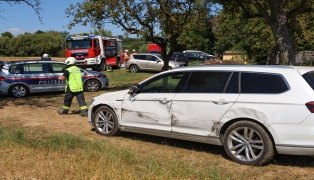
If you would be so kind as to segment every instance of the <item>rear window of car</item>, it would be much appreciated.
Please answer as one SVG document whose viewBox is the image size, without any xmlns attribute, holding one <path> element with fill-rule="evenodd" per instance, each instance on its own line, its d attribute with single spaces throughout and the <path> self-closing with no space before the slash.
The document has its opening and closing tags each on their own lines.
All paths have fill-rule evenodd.
<svg viewBox="0 0 314 180">
<path fill-rule="evenodd" d="M 241 73 L 241 93 L 251 93 L 256 94 L 254 93 L 269 94 L 275 94 L 284 92 L 288 90 L 289 88 L 285 80 L 282 75 L 276 74 L 257 73 L 253 73 L 247 72 L 249 73 L 243 72 L 245 73 Z"/>
<path fill-rule="evenodd" d="M 145 60 L 147 59 L 147 55 L 133 55 L 134 59 Z"/>
<path fill-rule="evenodd" d="M 310 85 L 313 90 L 314 90 L 314 71 L 312 71 L 307 73 L 306 73 L 302 75 L 303 77 L 309 85 Z"/>
<path fill-rule="evenodd" d="M 52 71 L 55 73 L 59 73 L 64 72 L 65 66 L 64 64 L 51 64 L 52 68 Z"/>
</svg>

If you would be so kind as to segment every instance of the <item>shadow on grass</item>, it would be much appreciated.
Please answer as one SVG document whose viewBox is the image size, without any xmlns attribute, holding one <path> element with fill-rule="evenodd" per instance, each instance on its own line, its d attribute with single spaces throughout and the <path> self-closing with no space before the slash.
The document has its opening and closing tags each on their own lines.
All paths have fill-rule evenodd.
<svg viewBox="0 0 314 180">
<path fill-rule="evenodd" d="M 223 156 L 224 158 L 228 158 L 224 151 L 223 147 L 214 145 L 201 143 L 189 141 L 175 139 L 162 137 L 148 135 L 140 134 L 135 133 L 123 132 L 120 136 L 127 138 L 148 142 L 154 143 L 156 144 L 165 145 L 173 147 L 183 148 L 184 149 L 197 151 L 202 152 L 208 152 L 217 155 Z"/>
<path fill-rule="evenodd" d="M 0 96 L 0 109 L 4 109 L 2 108 L 9 105 L 9 103 L 13 103 L 13 106 L 28 105 L 34 107 L 43 107 L 60 105 L 60 99 L 63 100 L 63 96 L 64 92 L 51 92 L 47 93 L 40 93 L 30 94 L 29 96 L 22 98 L 15 98 L 8 96 Z"/>
<path fill-rule="evenodd" d="M 149 142 L 162 145 L 167 145 L 173 147 L 183 148 L 184 149 L 197 151 L 202 152 L 207 152 L 216 155 L 222 156 L 222 157 L 231 161 L 230 159 L 225 152 L 223 147 L 219 146 L 201 143 L 174 139 L 154 136 L 125 132 L 123 132 L 120 136 L 127 138 L 148 142 Z M 302 156 L 282 155 L 276 155 L 272 161 L 271 160 L 270 164 L 277 165 L 285 166 L 306 167 L 314 167 L 314 156 Z"/>
</svg>

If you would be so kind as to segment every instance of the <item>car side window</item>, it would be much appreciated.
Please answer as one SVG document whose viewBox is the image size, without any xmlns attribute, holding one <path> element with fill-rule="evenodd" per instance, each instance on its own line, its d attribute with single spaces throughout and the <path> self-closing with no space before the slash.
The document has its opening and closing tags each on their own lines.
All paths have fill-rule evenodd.
<svg viewBox="0 0 314 180">
<path fill-rule="evenodd" d="M 45 72 L 45 68 L 44 64 L 40 63 L 33 63 L 29 64 L 23 64 L 22 67 L 23 70 L 22 70 L 24 74 L 37 73 L 43 73 Z M 48 69 L 47 67 L 46 69 Z"/>
<path fill-rule="evenodd" d="M 177 72 L 175 73 L 170 73 L 159 76 L 142 84 L 141 83 L 140 93 L 170 93 L 179 92 L 181 89 L 182 85 L 186 84 L 185 83 L 184 80 L 187 74 L 186 72 Z"/>
<path fill-rule="evenodd" d="M 192 72 L 185 89 L 184 92 L 187 93 L 223 93 L 229 79 L 232 74 L 232 72 L 209 72 L 203 71 L 205 72 Z"/>
<path fill-rule="evenodd" d="M 289 88 L 286 82 L 282 76 L 278 74 L 255 73 L 246 72 L 242 73 L 241 74 L 241 93 L 252 93 L 257 94 L 255 93 L 272 94 L 281 93 L 287 91 Z"/>
<path fill-rule="evenodd" d="M 156 61 L 156 57 L 151 55 L 148 55 L 147 58 L 147 60 L 152 61 Z"/>
<path fill-rule="evenodd" d="M 64 72 L 65 66 L 64 64 L 51 64 L 52 68 L 52 71 L 55 73 L 60 73 Z"/>
</svg>

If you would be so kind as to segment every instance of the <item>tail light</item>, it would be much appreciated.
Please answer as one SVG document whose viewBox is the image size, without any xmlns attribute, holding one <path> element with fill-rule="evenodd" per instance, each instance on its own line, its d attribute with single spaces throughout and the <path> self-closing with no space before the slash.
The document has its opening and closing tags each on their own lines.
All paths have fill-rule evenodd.
<svg viewBox="0 0 314 180">
<path fill-rule="evenodd" d="M 0 77 L 0 81 L 6 80 L 5 79 L 5 78 L 1 76 Z"/>
<path fill-rule="evenodd" d="M 308 108 L 311 113 L 314 113 L 314 101 L 310 101 L 312 102 L 308 102 L 305 104 L 307 108 Z"/>
</svg>

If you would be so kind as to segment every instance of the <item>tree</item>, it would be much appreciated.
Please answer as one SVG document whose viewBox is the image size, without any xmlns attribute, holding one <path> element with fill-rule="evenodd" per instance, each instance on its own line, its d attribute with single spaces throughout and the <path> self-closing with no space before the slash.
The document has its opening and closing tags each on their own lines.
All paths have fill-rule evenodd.
<svg viewBox="0 0 314 180">
<path fill-rule="evenodd" d="M 2 35 L 0 36 L 5 37 L 12 38 L 13 36 L 14 35 L 10 32 L 5 32 L 0 34 Z"/>
<path fill-rule="evenodd" d="M 205 2 L 197 4 L 198 5 L 193 8 L 190 16 L 189 16 L 187 24 L 185 26 L 181 36 L 178 39 L 178 44 L 180 45 L 176 51 L 180 51 L 189 49 L 194 50 L 198 50 L 213 54 L 214 52 L 214 46 L 215 38 L 213 32 L 213 25 L 212 27 L 213 21 L 213 17 L 211 4 L 209 4 Z"/>
<path fill-rule="evenodd" d="M 29 6 L 35 11 L 38 16 L 40 22 L 42 22 L 42 19 L 40 15 L 40 11 L 42 10 L 40 6 L 41 6 L 41 1 L 39 0 L 2 0 L 1 2 L 0 0 L 0 4 L 4 2 L 9 3 L 12 7 L 14 3 L 15 4 L 21 4 L 23 3 Z M 3 9 L 2 10 L 3 12 Z"/>
<path fill-rule="evenodd" d="M 271 51 L 271 48 L 275 45 L 274 40 L 272 36 L 270 28 L 265 23 L 262 19 L 258 18 L 242 19 L 240 13 L 231 14 L 223 10 L 220 14 L 215 17 L 215 37 L 217 40 L 215 46 L 216 51 L 220 54 L 227 50 L 229 50 L 241 52 L 245 51 L 248 56 L 250 62 L 253 62 L 259 64 L 267 64 L 267 52 Z"/>
<path fill-rule="evenodd" d="M 178 45 L 177 40 L 181 35 L 193 8 L 199 3 L 206 3 L 206 1 L 198 0 L 185 0 L 187 1 L 169 0 L 167 1 L 161 0 L 91 0 L 90 1 L 86 1 L 72 5 L 66 10 L 67 17 L 72 17 L 71 23 L 69 25 L 70 28 L 78 24 L 86 25 L 90 23 L 98 27 L 104 26 L 105 23 L 111 23 L 123 28 L 124 31 L 129 34 L 135 34 L 146 39 L 146 40 L 157 44 L 163 48 L 161 54 L 165 62 L 165 66 L 168 66 L 168 62 L 171 55 Z M 170 45 L 168 54 L 167 54 L 166 50 L 169 43 Z"/>
<path fill-rule="evenodd" d="M 294 29 L 297 17 L 303 14 L 312 14 L 314 9 L 314 5 L 313 0 L 300 0 L 296 1 L 282 0 L 270 1 L 272 0 L 259 0 L 261 1 L 253 0 L 217 0 L 216 2 L 220 3 L 227 12 L 232 13 L 237 12 L 241 12 L 244 18 L 250 18 L 257 17 L 262 18 L 270 28 L 274 38 L 275 44 L 271 52 L 275 53 L 279 51 L 280 64 L 287 64 L 292 65 L 295 61 L 295 29 Z"/>
</svg>

